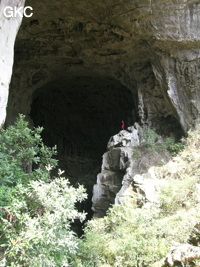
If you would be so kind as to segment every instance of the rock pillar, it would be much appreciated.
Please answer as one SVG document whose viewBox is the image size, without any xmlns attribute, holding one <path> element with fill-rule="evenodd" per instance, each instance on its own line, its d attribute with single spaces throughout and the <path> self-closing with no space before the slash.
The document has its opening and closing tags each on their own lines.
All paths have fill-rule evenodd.
<svg viewBox="0 0 200 267">
<path fill-rule="evenodd" d="M 6 110 L 9 92 L 9 86 L 11 78 L 12 72 L 13 63 L 14 55 L 14 45 L 16 36 L 22 20 L 22 18 L 18 13 L 16 17 L 8 18 L 4 16 L 4 10 L 6 6 L 15 7 L 23 7 L 25 3 L 25 0 L 1 0 L 0 3 L 0 126 L 2 126 L 5 121 L 6 115 Z"/>
</svg>

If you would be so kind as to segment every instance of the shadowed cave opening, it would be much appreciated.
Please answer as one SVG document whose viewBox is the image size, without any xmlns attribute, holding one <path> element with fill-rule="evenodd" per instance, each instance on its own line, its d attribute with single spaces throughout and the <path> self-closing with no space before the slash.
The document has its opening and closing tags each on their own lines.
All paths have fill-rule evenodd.
<svg viewBox="0 0 200 267">
<path fill-rule="evenodd" d="M 64 81 L 57 80 L 53 82 L 48 83 L 34 93 L 31 108 L 30 116 L 33 121 L 35 126 L 44 126 L 43 139 L 46 145 L 51 146 L 57 145 L 59 164 L 59 168 L 65 171 L 65 174 L 74 186 L 78 183 L 82 184 L 86 187 L 88 195 L 88 200 L 84 203 L 82 208 L 89 213 L 89 217 L 92 216 L 91 206 L 92 188 L 96 181 L 96 176 L 100 171 L 103 153 L 106 152 L 107 143 L 110 137 L 121 130 L 121 123 L 124 119 L 126 128 L 139 118 L 133 118 L 135 111 L 134 101 L 132 92 L 115 79 L 110 77 L 69 77 Z"/>
</svg>

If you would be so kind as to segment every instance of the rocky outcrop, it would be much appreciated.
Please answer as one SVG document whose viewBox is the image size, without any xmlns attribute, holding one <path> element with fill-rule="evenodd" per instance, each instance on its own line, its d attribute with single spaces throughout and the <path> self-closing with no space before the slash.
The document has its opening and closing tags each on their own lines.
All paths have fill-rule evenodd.
<svg viewBox="0 0 200 267">
<path fill-rule="evenodd" d="M 197 223 L 194 227 L 194 228 L 188 240 L 188 243 L 182 244 L 174 242 L 174 244 L 171 248 L 165 259 L 163 259 L 163 265 L 161 266 L 186 266 L 191 267 L 196 266 L 198 265 L 194 263 L 200 261 L 200 246 L 199 248 L 200 241 L 200 237 L 199 239 L 200 233 L 200 223 Z"/>
<path fill-rule="evenodd" d="M 145 140 L 142 128 L 136 123 L 135 123 L 133 127 L 129 127 L 127 131 L 123 130 L 116 135 L 110 138 L 108 145 L 108 151 L 103 156 L 103 160 L 101 172 L 97 177 L 97 182 L 94 186 L 93 191 L 93 206 L 94 216 L 101 217 L 105 215 L 109 207 L 113 204 L 120 204 L 127 200 L 127 197 L 132 201 L 139 206 L 155 204 L 157 200 L 156 197 L 156 192 L 160 185 L 163 181 L 156 178 L 151 174 L 150 168 L 153 166 L 158 166 L 169 160 L 171 155 L 166 151 L 157 151 L 146 148 L 144 144 Z M 155 145 L 162 140 L 155 139 Z"/>
<path fill-rule="evenodd" d="M 177 245 L 171 248 L 171 251 L 167 256 L 165 260 L 165 264 L 162 266 L 197 266 L 195 265 L 194 265 L 194 261 L 200 259 L 200 247 L 189 245 L 191 244 L 177 244 Z"/>
<path fill-rule="evenodd" d="M 9 91 L 9 86 L 11 78 L 14 54 L 14 44 L 17 33 L 21 23 L 22 19 L 19 14 L 13 18 L 6 18 L 4 15 L 4 10 L 6 6 L 15 7 L 23 7 L 26 0 L 2 0 L 0 3 L 0 59 L 0 126 L 5 122 L 6 116 L 6 111 L 8 99 Z"/>
</svg>

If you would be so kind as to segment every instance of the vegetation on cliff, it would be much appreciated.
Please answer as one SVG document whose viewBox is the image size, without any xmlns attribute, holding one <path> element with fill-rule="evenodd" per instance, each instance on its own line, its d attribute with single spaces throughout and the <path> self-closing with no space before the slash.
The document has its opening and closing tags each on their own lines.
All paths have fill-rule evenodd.
<svg viewBox="0 0 200 267">
<path fill-rule="evenodd" d="M 126 205 L 120 206 L 113 206 L 108 212 L 106 217 L 99 219 L 94 219 L 89 222 L 85 230 L 85 235 L 80 244 L 77 262 L 74 266 L 114 266 L 118 267 L 127 266 L 131 267 L 135 266 L 139 267 L 150 266 L 165 266 L 164 258 L 174 244 L 185 243 L 199 244 L 200 240 L 198 231 L 194 234 L 193 230 L 195 226 L 200 220 L 200 200 L 199 196 L 200 192 L 200 171 L 199 167 L 200 157 L 200 125 L 195 130 L 189 131 L 187 139 L 183 141 L 185 147 L 170 162 L 163 166 L 154 168 L 154 173 L 156 177 L 165 181 L 159 190 L 157 203 L 148 208 L 144 205 L 141 209 L 133 205 L 133 199 L 127 199 Z M 180 266 L 199 266 L 200 253 L 195 259 L 190 258 L 190 262 L 182 262 Z M 151 130 L 148 143 L 156 136 Z M 182 147 L 182 145 L 169 142 L 176 149 Z M 185 256 L 183 254 L 183 261 Z"/>
<path fill-rule="evenodd" d="M 50 175 L 51 170 L 55 168 L 57 163 L 54 157 L 57 148 L 50 149 L 43 144 L 41 137 L 42 128 L 29 129 L 24 117 L 20 116 L 15 125 L 10 127 L 6 130 L 1 130 L 0 139 L 0 266 L 29 266 L 34 267 L 45 266 L 62 266 L 85 267 L 89 266 L 102 267 L 143 267 L 150 266 L 154 267 L 165 266 L 164 258 L 174 243 L 190 243 L 196 246 L 200 243 L 199 233 L 193 231 L 194 227 L 200 220 L 200 186 L 199 182 L 200 172 L 199 166 L 200 158 L 200 126 L 188 133 L 188 137 L 184 142 L 185 147 L 172 160 L 162 167 L 153 167 L 156 178 L 164 181 L 157 192 L 157 201 L 151 205 L 137 206 L 137 200 L 139 193 L 127 198 L 126 204 L 122 206 L 118 205 L 110 208 L 106 217 L 99 219 L 93 219 L 87 223 L 83 237 L 78 239 L 70 228 L 70 223 L 75 219 L 85 220 L 85 214 L 78 212 L 75 205 L 86 198 L 85 189 L 81 186 L 75 188 L 71 186 L 66 178 L 62 177 L 63 172 L 59 170 L 57 177 L 52 179 Z M 182 262 L 183 266 L 199 266 L 198 256 L 189 263 Z M 173 142 L 173 147 L 178 148 Z"/>
</svg>

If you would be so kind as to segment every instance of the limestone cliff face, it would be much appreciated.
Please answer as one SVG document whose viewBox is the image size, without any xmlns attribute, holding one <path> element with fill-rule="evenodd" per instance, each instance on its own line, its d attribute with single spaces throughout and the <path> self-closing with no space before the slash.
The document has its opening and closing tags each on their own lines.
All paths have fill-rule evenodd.
<svg viewBox="0 0 200 267">
<path fill-rule="evenodd" d="M 3 12 L 5 7 L 8 6 L 14 7 L 17 6 L 19 7 L 24 6 L 25 0 L 4 0 L 0 1 L 0 126 L 5 122 L 6 116 L 6 110 L 8 98 L 9 86 L 11 78 L 12 72 L 13 61 L 14 53 L 14 44 L 17 32 L 21 23 L 22 18 L 18 14 L 16 18 L 7 18 L 5 17 Z"/>
<path fill-rule="evenodd" d="M 101 171 L 97 176 L 96 183 L 93 188 L 93 196 L 92 200 L 93 204 L 92 208 L 96 217 L 101 217 L 105 216 L 108 209 L 112 204 L 122 204 L 127 201 L 131 201 L 139 206 L 148 205 L 154 205 L 157 200 L 156 192 L 159 187 L 164 181 L 161 179 L 157 179 L 153 172 L 153 167 L 162 165 L 170 160 L 170 154 L 167 150 L 157 149 L 148 149 L 148 146 L 145 146 L 146 139 L 145 141 L 144 129 L 136 123 L 132 127 L 128 127 L 128 130 L 123 130 L 114 136 L 110 138 L 107 148 L 108 150 L 103 156 Z M 163 142 L 162 138 L 152 138 L 152 143 L 155 147 Z"/>
<path fill-rule="evenodd" d="M 101 156 L 106 149 L 106 145 L 109 138 L 119 132 L 121 121 L 124 120 L 126 127 L 136 122 L 156 128 L 162 134 L 180 136 L 196 123 L 200 112 L 200 15 L 200 1 L 196 0 L 100 0 L 96 1 L 92 0 L 45 0 L 41 1 L 27 0 L 26 4 L 34 8 L 33 17 L 24 19 L 16 40 L 15 53 L 15 61 L 7 109 L 6 125 L 11 124 L 19 112 L 26 114 L 34 125 L 45 126 L 44 139 L 47 145 L 58 145 L 59 157 L 62 167 L 72 177 L 81 177 L 90 174 L 84 181 L 94 183 L 96 179 L 97 169 L 101 161 Z M 10 59 L 9 68 L 5 76 L 1 74 L 1 78 L 9 77 L 2 85 L 1 93 L 7 101 L 9 79 L 12 66 L 12 48 L 17 27 L 15 20 L 5 20 L 8 25 L 12 25 L 10 33 L 13 39 L 9 43 L 11 53 L 6 58 Z M 4 22 L 0 30 L 4 33 L 0 37 L 5 41 L 8 33 L 4 28 Z M 4 119 L 6 100 L 1 102 L 3 109 L 1 113 Z M 1 47 L 1 58 L 8 54 Z"/>
<path fill-rule="evenodd" d="M 199 53 L 200 31 L 199 27 L 200 13 L 200 1 L 186 0 L 160 0 L 154 1 L 148 0 L 130 1 L 126 0 L 92 1 L 64 1 L 59 0 L 50 2 L 46 0 L 41 2 L 30 0 L 26 3 L 34 7 L 34 14 L 32 18 L 24 20 L 16 45 L 16 60 L 14 74 L 11 88 L 10 103 L 8 110 L 8 122 L 12 120 L 16 113 L 21 112 L 30 113 L 34 91 L 38 94 L 46 87 L 49 91 L 53 88 L 62 88 L 71 83 L 70 78 L 83 77 L 99 79 L 99 77 L 111 77 L 119 81 L 125 86 L 132 91 L 135 103 L 134 112 L 139 115 L 141 121 L 158 128 L 165 128 L 167 124 L 173 126 L 179 123 L 185 132 L 198 117 L 200 109 L 199 92 Z"/>
</svg>

